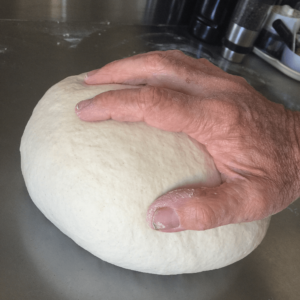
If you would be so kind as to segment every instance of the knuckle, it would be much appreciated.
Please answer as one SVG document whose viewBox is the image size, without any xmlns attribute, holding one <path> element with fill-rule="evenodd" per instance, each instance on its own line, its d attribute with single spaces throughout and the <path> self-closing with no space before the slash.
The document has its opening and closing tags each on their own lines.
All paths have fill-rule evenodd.
<svg viewBox="0 0 300 300">
<path fill-rule="evenodd" d="M 199 57 L 198 62 L 202 63 L 206 65 L 207 63 L 211 63 L 210 62 L 208 59 L 204 58 L 200 58 Z"/>
<path fill-rule="evenodd" d="M 165 52 L 171 55 L 177 56 L 178 58 L 178 56 L 183 57 L 185 57 L 185 55 L 181 50 L 176 50 L 178 49 L 174 50 L 170 50 Z"/>
<path fill-rule="evenodd" d="M 214 227 L 216 217 L 214 212 L 209 206 L 205 205 L 200 205 L 198 204 L 191 212 L 192 218 L 191 218 L 194 222 L 193 226 L 195 230 L 206 230 L 211 228 Z"/>
<path fill-rule="evenodd" d="M 177 62 L 181 60 L 181 58 L 185 57 L 185 55 L 182 51 L 178 50 L 170 50 L 166 51 L 160 51 L 149 53 L 146 57 L 145 65 L 147 69 L 151 71 L 156 70 L 164 69 Z"/>
<path fill-rule="evenodd" d="M 155 53 L 150 53 L 146 58 L 145 64 L 147 69 L 151 70 L 149 71 L 160 69 L 164 66 L 164 61 L 166 58 L 166 56 L 167 54 L 163 52 L 153 52 Z"/>
<path fill-rule="evenodd" d="M 148 86 L 141 89 L 140 88 L 139 102 L 138 104 L 143 111 L 147 111 L 151 110 L 161 102 L 162 102 L 163 96 L 163 90 L 157 87 Z"/>
<path fill-rule="evenodd" d="M 203 218 L 202 223 L 204 227 L 204 229 L 209 229 L 216 226 L 216 219 L 215 212 L 209 207 L 207 207 L 204 211 L 204 213 L 202 217 Z"/>
</svg>

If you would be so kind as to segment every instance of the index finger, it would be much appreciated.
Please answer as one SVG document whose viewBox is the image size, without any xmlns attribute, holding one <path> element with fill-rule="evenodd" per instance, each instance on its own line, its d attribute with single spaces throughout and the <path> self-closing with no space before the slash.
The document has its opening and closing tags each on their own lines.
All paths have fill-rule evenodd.
<svg viewBox="0 0 300 300">
<path fill-rule="evenodd" d="M 135 56 L 112 62 L 100 69 L 89 72 L 85 81 L 88 84 L 107 84 L 114 83 L 136 85 L 150 85 L 170 89 L 192 95 L 197 95 L 202 92 L 202 88 L 215 81 L 216 75 L 221 76 L 229 76 L 225 72 L 204 59 L 197 59 L 187 56 L 183 52 L 175 50 L 176 51 L 158 51 L 141 54 Z"/>
</svg>

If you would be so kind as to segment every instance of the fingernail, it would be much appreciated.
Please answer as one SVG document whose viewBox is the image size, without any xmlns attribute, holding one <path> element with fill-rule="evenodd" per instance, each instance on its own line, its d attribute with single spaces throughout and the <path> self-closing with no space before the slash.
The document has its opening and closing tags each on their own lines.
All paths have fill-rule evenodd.
<svg viewBox="0 0 300 300">
<path fill-rule="evenodd" d="M 167 207 L 163 207 L 156 210 L 153 217 L 153 223 L 154 229 L 158 230 L 165 229 L 170 229 L 177 228 L 180 224 L 179 219 L 175 211 L 171 208 Z"/>
<path fill-rule="evenodd" d="M 86 74 L 87 78 L 92 76 L 97 73 L 98 70 L 94 70 L 92 71 L 91 71 Z"/>
<path fill-rule="evenodd" d="M 79 111 L 85 108 L 91 104 L 92 103 L 92 99 L 86 99 L 88 100 L 84 100 L 78 103 L 76 107 L 76 110 Z"/>
</svg>

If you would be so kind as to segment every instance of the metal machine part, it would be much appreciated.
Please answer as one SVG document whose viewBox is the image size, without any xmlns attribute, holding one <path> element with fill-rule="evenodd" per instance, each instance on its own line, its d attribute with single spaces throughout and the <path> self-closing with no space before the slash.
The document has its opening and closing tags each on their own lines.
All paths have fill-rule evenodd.
<svg viewBox="0 0 300 300">
<path fill-rule="evenodd" d="M 294 9 L 287 5 L 282 6 L 274 6 L 270 15 L 267 20 L 256 41 L 255 42 L 255 47 L 259 48 L 259 49 L 277 60 L 281 60 L 282 55 L 285 47 L 285 42 L 278 34 L 274 28 L 273 24 L 276 20 L 280 20 L 291 32 L 294 36 L 300 27 L 300 11 Z M 292 47 L 294 51 L 296 47 L 296 40 L 292 41 Z"/>
<path fill-rule="evenodd" d="M 223 47 L 222 54 L 224 58 L 233 62 L 240 63 L 246 55 L 252 51 L 253 45 L 259 33 L 262 28 L 265 21 L 272 8 L 272 5 L 277 1 L 273 0 L 266 0 L 262 1 L 254 0 L 250 0 L 244 1 L 240 0 L 237 5 L 234 13 L 231 20 L 231 23 L 227 31 L 226 37 L 223 43 Z"/>
<path fill-rule="evenodd" d="M 233 12 L 235 7 L 238 0 L 198 0 L 189 28 L 191 33 L 197 38 L 206 42 L 215 44 L 220 43 L 222 38 L 225 34 L 227 28 L 229 24 L 230 18 Z"/>
<path fill-rule="evenodd" d="M 276 31 L 277 33 L 284 42 L 290 49 L 294 51 L 296 49 L 293 49 L 294 42 L 294 38 L 293 34 L 289 29 L 284 23 L 281 19 L 277 19 L 277 20 L 273 22 L 273 27 Z"/>
<path fill-rule="evenodd" d="M 235 23 L 231 23 L 229 28 L 227 32 L 226 38 L 223 43 L 223 50 L 222 54 L 224 58 L 228 60 L 236 63 L 240 63 L 246 55 L 252 51 L 252 46 L 258 36 L 258 32 L 246 29 L 247 28 L 242 27 Z"/>
</svg>

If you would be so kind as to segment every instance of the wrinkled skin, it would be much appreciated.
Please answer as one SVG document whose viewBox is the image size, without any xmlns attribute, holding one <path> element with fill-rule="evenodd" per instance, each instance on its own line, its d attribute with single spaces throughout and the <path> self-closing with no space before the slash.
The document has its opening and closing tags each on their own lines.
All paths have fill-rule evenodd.
<svg viewBox="0 0 300 300">
<path fill-rule="evenodd" d="M 222 176 L 223 183 L 219 187 L 211 188 L 179 189 L 159 197 L 149 208 L 147 219 L 150 226 L 154 229 L 167 232 L 173 232 L 185 230 L 204 230 L 227 224 L 253 221 L 261 219 L 278 212 L 285 208 L 299 196 L 299 148 L 300 120 L 299 113 L 287 110 L 281 105 L 272 103 L 255 90 L 242 78 L 228 74 L 204 59 L 196 59 L 189 57 L 178 51 L 164 51 L 138 55 L 111 63 L 98 70 L 90 72 L 85 80 L 87 84 L 105 84 L 114 83 L 140 85 L 139 88 L 105 92 L 89 100 L 80 102 L 76 108 L 77 115 L 84 121 L 101 121 L 109 119 L 134 122 L 143 121 L 149 125 L 166 131 L 183 132 L 204 145 L 213 158 L 216 166 Z"/>
</svg>

